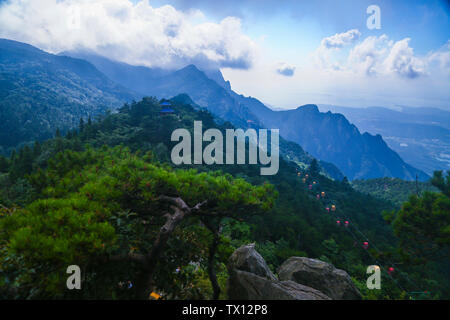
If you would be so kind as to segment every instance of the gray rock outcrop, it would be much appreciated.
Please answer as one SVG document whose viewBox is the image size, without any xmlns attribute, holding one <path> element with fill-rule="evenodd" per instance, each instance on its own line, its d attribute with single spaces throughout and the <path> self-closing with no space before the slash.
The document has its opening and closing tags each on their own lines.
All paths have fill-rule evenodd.
<svg viewBox="0 0 450 320">
<path fill-rule="evenodd" d="M 348 274 L 344 270 L 336 269 L 333 265 L 319 260 L 302 257 L 291 257 L 282 264 L 278 270 L 279 280 L 286 281 L 290 280 L 303 285 L 319 290 L 334 300 L 349 300 L 362 299 L 361 295 Z"/>
<path fill-rule="evenodd" d="M 230 257 L 229 260 L 229 265 L 233 268 L 239 270 L 248 272 L 263 277 L 273 280 L 278 280 L 275 276 L 271 271 L 263 257 L 256 251 L 253 244 L 250 244 L 239 247 Z"/>
<path fill-rule="evenodd" d="M 242 300 L 330 300 L 330 298 L 318 290 L 309 287 L 292 281 L 279 281 L 270 270 L 262 256 L 255 250 L 254 245 L 245 245 L 236 250 L 229 259 L 228 268 L 230 276 L 228 287 L 228 295 L 230 299 Z"/>
</svg>

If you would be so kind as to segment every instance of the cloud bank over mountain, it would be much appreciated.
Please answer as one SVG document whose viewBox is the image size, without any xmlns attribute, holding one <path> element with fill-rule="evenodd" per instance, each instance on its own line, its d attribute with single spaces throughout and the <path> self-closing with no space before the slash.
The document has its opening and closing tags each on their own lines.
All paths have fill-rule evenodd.
<svg viewBox="0 0 450 320">
<path fill-rule="evenodd" d="M 127 0 L 105 0 L 101 1 L 81 0 L 77 1 L 41 0 L 22 0 L 3 3 L 0 8 L 0 37 L 12 39 L 29 43 L 54 53 L 82 48 L 121 61 L 133 64 L 171 68 L 176 68 L 191 63 L 206 67 L 247 69 L 251 66 L 256 44 L 242 32 L 240 19 L 228 17 L 216 23 L 206 21 L 202 12 L 198 10 L 180 11 L 169 5 L 154 8 L 146 1 L 134 2 Z"/>
<path fill-rule="evenodd" d="M 325 0 L 319 2 L 287 1 L 281 5 L 275 0 L 247 0 L 224 2 L 201 0 L 189 1 L 167 0 L 0 0 L 0 37 L 29 43 L 51 53 L 85 50 L 134 65 L 178 69 L 193 63 L 203 70 L 220 68 L 226 79 L 231 82 L 235 91 L 245 95 L 257 97 L 269 104 L 281 108 L 294 108 L 302 104 L 335 104 L 360 107 L 378 105 L 393 107 L 397 105 L 420 106 L 432 106 L 448 109 L 450 97 L 450 43 L 448 39 L 449 11 L 441 5 L 420 0 L 416 2 L 402 0 L 381 4 L 382 29 L 369 31 L 366 26 L 366 10 L 369 0 L 353 1 L 339 1 Z"/>
</svg>

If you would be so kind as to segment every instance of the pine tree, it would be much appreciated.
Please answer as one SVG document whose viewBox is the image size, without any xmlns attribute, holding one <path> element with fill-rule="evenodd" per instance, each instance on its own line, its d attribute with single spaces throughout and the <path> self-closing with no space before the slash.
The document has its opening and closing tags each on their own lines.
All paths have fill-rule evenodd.
<svg viewBox="0 0 450 320">
<path fill-rule="evenodd" d="M 229 217 L 241 217 L 267 210 L 273 205 L 275 194 L 272 185 L 253 186 L 246 181 L 218 173 L 198 173 L 194 170 L 174 170 L 151 162 L 149 155 L 141 157 L 121 147 L 110 149 L 105 147 L 100 150 L 87 149 L 83 152 L 66 151 L 57 154 L 48 164 L 48 169 L 39 171 L 29 178 L 40 198 L 16 214 L 0 219 L 0 230 L 8 230 L 7 234 L 0 231 L 0 244 L 6 244 L 3 248 L 6 252 L 0 256 L 0 263 L 6 274 L 19 276 L 25 294 L 32 288 L 36 295 L 59 297 L 69 293 L 64 289 L 66 278 L 61 277 L 68 265 L 89 265 L 91 269 L 84 270 L 88 277 L 102 277 L 90 294 L 99 291 L 98 283 L 105 283 L 102 291 L 106 296 L 117 290 L 117 274 L 123 273 L 128 277 L 133 277 L 134 289 L 130 292 L 136 298 L 146 299 L 154 287 L 163 288 L 166 292 L 175 294 L 173 270 L 179 265 L 187 264 L 194 259 L 207 260 L 204 233 L 199 229 L 198 218 L 207 221 Z M 212 266 L 216 258 L 214 252 L 209 258 Z M 25 149 L 21 158 L 29 152 Z M 183 228 L 177 228 L 182 222 Z"/>
<path fill-rule="evenodd" d="M 33 149 L 33 156 L 36 158 L 37 157 L 41 154 L 42 150 L 42 149 L 41 145 L 39 141 L 35 141 Z"/>
<path fill-rule="evenodd" d="M 318 177 L 320 172 L 320 168 L 317 159 L 314 158 L 310 163 L 309 172 L 312 177 Z"/>
<path fill-rule="evenodd" d="M 81 135 L 84 131 L 85 125 L 83 118 L 80 118 L 79 125 L 79 132 Z"/>
<path fill-rule="evenodd" d="M 7 158 L 1 155 L 0 156 L 0 172 L 4 173 L 7 172 L 8 172 L 9 168 L 9 162 Z"/>
</svg>

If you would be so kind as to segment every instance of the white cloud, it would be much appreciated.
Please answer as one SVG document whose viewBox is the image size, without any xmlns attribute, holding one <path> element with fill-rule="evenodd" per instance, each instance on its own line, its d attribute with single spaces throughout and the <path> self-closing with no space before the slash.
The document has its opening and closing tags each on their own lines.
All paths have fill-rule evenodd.
<svg viewBox="0 0 450 320">
<path fill-rule="evenodd" d="M 348 30 L 347 32 L 336 34 L 332 36 L 323 39 L 321 43 L 321 47 L 322 46 L 329 49 L 334 48 L 341 48 L 358 40 L 361 35 L 361 33 L 356 29 L 351 29 L 353 30 Z"/>
<path fill-rule="evenodd" d="M 432 106 L 449 109 L 450 93 L 448 89 L 450 84 L 450 41 L 440 49 L 420 56 L 411 49 L 411 41 L 405 39 L 397 41 L 385 35 L 364 37 L 341 48 L 327 48 L 321 45 L 311 53 L 311 59 L 296 58 L 288 57 L 288 61 L 302 70 L 291 77 L 279 77 L 274 81 L 273 74 L 276 67 L 273 63 L 274 56 L 262 55 L 256 60 L 253 70 L 239 70 L 223 69 L 225 78 L 231 81 L 234 90 L 242 94 L 253 96 L 273 106 L 281 108 L 294 108 L 307 103 L 342 105 L 359 107 L 370 106 L 380 106 L 393 107 L 397 105 L 420 106 Z M 411 70 L 417 74 L 416 78 L 411 79 Z M 263 44 L 262 48 L 267 52 L 271 49 Z"/>
<path fill-rule="evenodd" d="M 410 38 L 406 38 L 396 42 L 392 47 L 389 54 L 384 62 L 387 71 L 395 73 L 403 77 L 410 78 L 415 78 L 425 73 L 425 62 L 422 60 L 414 56 L 413 49 L 409 45 Z"/>
<path fill-rule="evenodd" d="M 277 68 L 276 71 L 280 74 L 284 76 L 292 77 L 294 75 L 296 68 L 296 67 L 283 62 L 282 62 L 280 63 L 279 63 Z"/>
<path fill-rule="evenodd" d="M 253 61 L 256 50 L 256 44 L 242 32 L 240 20 L 232 17 L 225 18 L 218 23 L 204 22 L 205 18 L 199 10 L 185 12 L 177 11 L 174 7 L 166 5 L 155 9 L 145 0 L 134 3 L 128 0 L 17 0 L 1 4 L 0 10 L 0 37 L 26 42 L 48 51 L 56 53 L 62 51 L 80 49 L 88 49 L 111 58 L 133 64 L 174 68 L 190 63 L 195 63 L 202 67 L 212 67 L 249 68 Z"/>
<path fill-rule="evenodd" d="M 395 42 L 389 39 L 387 35 L 375 36 L 370 36 L 358 43 L 354 44 L 359 37 L 360 33 L 356 30 L 351 30 L 344 33 L 339 34 L 323 39 L 321 44 L 317 50 L 313 53 L 313 60 L 319 68 L 333 72 L 341 72 L 361 74 L 368 76 L 396 75 L 400 77 L 411 79 L 416 78 L 427 73 L 427 59 L 424 57 L 420 58 L 414 55 L 414 51 L 409 45 L 410 39 L 406 38 Z M 334 57 L 338 51 L 342 54 L 341 50 L 345 45 L 351 48 L 347 56 L 339 61 Z M 433 58 L 441 60 L 447 57 L 442 52 L 436 54 Z M 354 43 L 353 47 L 349 46 Z"/>
<path fill-rule="evenodd" d="M 362 42 L 358 44 L 353 47 L 349 54 L 348 60 L 348 64 L 351 69 L 358 73 L 364 73 L 362 74 L 372 75 L 377 74 L 382 71 L 382 64 L 384 57 L 386 57 L 389 52 L 389 48 L 392 47 L 393 43 L 394 42 L 390 41 L 386 35 L 383 35 L 379 37 L 372 36 L 365 38 Z"/>
<path fill-rule="evenodd" d="M 348 46 L 358 40 L 361 34 L 358 29 L 353 29 L 346 32 L 336 34 L 332 36 L 322 39 L 320 46 L 318 47 L 312 55 L 313 57 L 313 62 L 322 69 L 335 70 L 340 70 L 341 66 L 338 62 L 333 59 L 333 53 L 339 51 L 346 46 Z"/>
<path fill-rule="evenodd" d="M 230 17 L 218 22 L 209 22 L 200 10 L 183 11 L 167 6 L 153 8 L 148 1 L 113 0 L 11 0 L 0 5 L 0 36 L 29 43 L 51 52 L 86 48 L 108 57 L 132 64 L 177 68 L 192 62 L 201 66 L 221 67 L 226 79 L 231 81 L 234 90 L 246 95 L 250 95 L 279 107 L 293 107 L 308 103 L 328 103 L 359 106 L 383 105 L 392 106 L 396 104 L 421 106 L 430 105 L 448 108 L 450 71 L 450 42 L 439 49 L 424 56 L 415 55 L 408 39 L 393 41 L 386 35 L 361 38 L 361 33 L 355 29 L 325 38 L 313 54 L 315 65 L 301 57 L 276 54 L 263 36 L 252 41 L 242 30 L 240 20 Z M 292 67 L 292 76 L 279 76 L 274 82 L 274 72 L 287 72 Z M 301 72 L 294 72 L 293 65 L 301 68 Z M 290 61 L 284 66 L 276 61 Z"/>
<path fill-rule="evenodd" d="M 427 58 L 427 61 L 430 66 L 435 68 L 442 72 L 446 72 L 448 76 L 450 73 L 450 40 L 448 40 L 446 44 L 434 52 L 430 52 L 430 53 Z"/>
</svg>

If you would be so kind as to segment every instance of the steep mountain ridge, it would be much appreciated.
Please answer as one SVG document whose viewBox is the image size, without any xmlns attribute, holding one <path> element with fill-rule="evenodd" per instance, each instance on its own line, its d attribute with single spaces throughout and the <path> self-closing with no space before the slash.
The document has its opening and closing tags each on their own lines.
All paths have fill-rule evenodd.
<svg viewBox="0 0 450 320">
<path fill-rule="evenodd" d="M 230 82 L 224 80 L 222 73 L 218 70 L 210 70 L 202 71 L 193 65 L 189 65 L 182 69 L 172 72 L 166 71 L 156 68 L 138 67 L 112 61 L 106 58 L 80 52 L 66 52 L 61 54 L 69 55 L 88 60 L 92 63 L 102 72 L 115 81 L 125 86 L 132 86 L 143 95 L 152 95 L 160 97 L 171 97 L 178 96 L 177 99 L 182 99 L 184 103 L 207 109 L 212 112 L 218 122 L 229 121 L 234 125 L 241 128 L 260 128 L 265 127 L 252 112 L 237 99 L 238 95 L 231 90 Z M 280 138 L 280 151 L 291 160 L 301 163 L 308 164 L 312 161 L 313 157 L 307 153 L 300 146 Z M 322 167 L 331 178 L 341 180 L 344 176 L 338 168 L 331 163 L 320 161 Z M 260 102 L 254 99 L 256 103 Z"/>
<path fill-rule="evenodd" d="M 385 177 L 397 177 L 408 180 L 414 180 L 416 173 L 421 180 L 429 179 L 426 174 L 405 163 L 398 154 L 388 147 L 380 135 L 373 136 L 367 133 L 361 134 L 357 127 L 349 122 L 342 114 L 326 113 L 321 113 L 316 105 L 306 105 L 293 110 L 281 111 L 272 111 L 266 110 L 257 113 L 264 124 L 269 127 L 281 126 L 280 131 L 282 135 L 300 144 L 315 157 L 334 163 L 351 179 Z"/>
<path fill-rule="evenodd" d="M 151 68 L 140 66 L 132 66 L 124 63 L 113 61 L 103 57 L 77 51 L 73 52 L 63 52 L 62 54 L 75 57 L 86 60 L 93 64 L 103 73 L 109 77 L 114 81 L 128 88 L 132 88 L 143 95 L 151 95 L 163 98 L 169 98 L 184 93 L 188 94 L 199 106 L 207 108 L 217 117 L 230 122 L 240 127 L 248 127 L 248 119 L 254 123 L 258 122 L 257 117 L 251 113 L 248 109 L 240 105 L 229 95 L 225 80 L 223 80 L 222 74 L 217 70 L 211 70 L 207 73 L 200 70 L 194 65 L 190 65 L 178 70 L 164 70 L 157 68 Z"/>
<path fill-rule="evenodd" d="M 9 149 L 23 143 L 46 139 L 54 135 L 56 129 L 66 130 L 77 124 L 83 118 L 103 113 L 110 108 L 117 108 L 126 101 L 130 101 L 136 96 L 133 92 L 113 82 L 100 72 L 89 62 L 71 57 L 52 55 L 26 44 L 10 40 L 0 39 L 0 116 L 2 120 L 0 124 L 0 152 L 5 152 Z"/>
<path fill-rule="evenodd" d="M 319 109 L 323 112 L 329 111 L 341 113 L 361 130 L 374 134 L 378 134 L 382 135 L 388 146 L 398 153 L 406 162 L 423 171 L 430 175 L 436 170 L 450 170 L 450 112 L 445 110 L 434 108 L 423 108 L 403 107 L 399 110 L 395 110 L 381 107 L 356 108 L 325 105 L 319 105 Z"/>
<path fill-rule="evenodd" d="M 93 55 L 83 54 L 90 62 L 66 57 L 73 53 L 55 56 L 25 45 L 26 49 L 19 60 L 24 59 L 29 55 L 36 55 L 36 60 L 27 57 L 28 61 L 37 61 L 37 67 L 41 68 L 37 82 L 41 81 L 53 85 L 44 92 L 54 93 L 59 100 L 57 104 L 60 109 L 49 113 L 55 115 L 51 126 L 47 126 L 47 137 L 55 127 L 71 127 L 82 117 L 103 112 L 108 107 L 114 106 L 117 101 L 129 100 L 133 97 L 148 95 L 167 98 L 183 93 L 188 94 L 197 105 L 207 109 L 219 119 L 227 121 L 240 128 L 279 128 L 281 136 L 300 145 L 313 156 L 323 161 L 322 168 L 327 166 L 339 176 L 339 168 L 349 179 L 391 176 L 412 180 L 418 173 L 419 179 L 427 179 L 428 175 L 411 167 L 386 145 L 381 137 L 361 134 L 355 126 L 350 124 L 344 116 L 328 113 L 320 113 L 315 105 L 310 105 L 287 111 L 273 111 L 256 99 L 238 94 L 232 91 L 230 83 L 224 80 L 220 70 L 201 71 L 193 65 L 174 71 L 131 66 Z M 73 83 L 73 78 L 77 78 L 80 86 L 90 89 L 92 94 L 86 93 L 80 88 L 81 94 L 67 84 L 68 78 Z M 55 78 L 46 74 L 46 70 L 56 70 L 60 71 Z M 20 96 L 27 97 L 36 95 L 34 89 Z M 39 101 L 44 101 L 49 98 L 43 95 L 38 89 Z M 65 99 L 78 105 L 66 107 Z M 16 143 L 25 141 L 25 135 L 16 135 L 20 139 Z M 304 154 L 300 158 L 313 159 L 310 155 Z M 34 73 L 27 69 L 27 78 Z M 60 73 L 67 75 L 61 80 Z M 30 114 L 24 110 L 19 114 Z M 97 109 L 92 107 L 93 102 L 97 105 Z M 37 113 L 49 114 L 43 110 Z M 38 134 L 33 140 L 43 136 Z"/>
<path fill-rule="evenodd" d="M 308 152 L 322 161 L 333 163 L 350 179 L 363 178 L 372 178 L 389 176 L 412 180 L 418 175 L 420 179 L 425 180 L 429 178 L 425 173 L 412 167 L 404 162 L 399 156 L 386 145 L 380 136 L 373 136 L 366 134 L 361 135 L 358 129 L 347 121 L 343 115 L 330 113 L 322 114 L 315 105 L 304 106 L 295 110 L 283 111 L 274 111 L 267 107 L 257 99 L 237 94 L 231 88 L 230 82 L 225 80 L 219 70 L 207 70 L 203 72 L 192 64 L 182 69 L 162 76 L 149 87 L 145 93 L 161 97 L 170 97 L 182 93 L 186 93 L 199 105 L 206 108 L 215 115 L 231 122 L 238 127 L 247 127 L 250 123 L 260 127 L 279 128 L 281 136 L 300 145 Z M 105 66 L 97 65 L 103 72 L 109 73 Z M 116 81 L 125 85 L 120 78 L 112 78 Z"/>
<path fill-rule="evenodd" d="M 187 95 L 177 97 L 183 103 L 193 105 L 199 110 L 207 105 L 214 105 L 216 120 L 220 123 L 224 122 L 223 118 L 244 128 L 251 127 L 256 128 L 261 127 L 256 118 L 245 107 L 239 108 L 226 92 L 226 83 L 222 78 L 225 89 L 192 65 L 175 72 L 155 68 L 137 67 L 111 61 L 105 58 L 86 53 L 77 53 L 77 57 L 73 58 L 64 53 L 53 55 L 26 44 L 7 40 L 3 40 L 0 45 L 0 60 L 2 73 L 0 83 L 0 95 L 3 99 L 1 108 L 4 126 L 0 126 L 0 152 L 8 155 L 10 150 L 22 144 L 27 144 L 36 140 L 44 140 L 54 135 L 57 128 L 64 131 L 77 125 L 82 117 L 85 121 L 88 117 L 104 114 L 106 110 L 115 108 L 136 98 L 141 98 L 145 95 L 169 95 L 180 90 L 194 93 L 197 101 L 204 102 L 203 107 L 196 103 Z M 289 156 L 291 160 L 308 165 L 314 158 L 303 151 L 301 147 L 281 139 L 280 144 L 281 152 Z M 334 165 L 321 163 L 330 177 L 340 180 L 344 176 Z M 218 80 L 223 75 L 218 71 L 210 73 Z M 91 59 L 96 66 L 85 60 L 83 58 Z"/>
<path fill-rule="evenodd" d="M 110 79 L 122 85 L 127 88 L 132 88 L 142 96 L 154 86 L 155 86 L 160 78 L 176 70 L 166 70 L 158 68 L 150 68 L 142 66 L 135 66 L 120 62 L 112 61 L 106 58 L 87 51 L 79 50 L 77 51 L 68 51 L 59 53 L 60 56 L 67 56 L 88 61 L 96 67 L 100 71 Z"/>
<path fill-rule="evenodd" d="M 228 92 L 235 100 L 249 108 L 267 128 L 280 128 L 280 134 L 287 139 L 296 142 L 315 157 L 324 161 L 333 163 L 351 179 L 385 177 L 397 177 L 408 180 L 414 180 L 417 174 L 419 179 L 428 180 L 428 175 L 404 162 L 399 155 L 389 148 L 380 135 L 373 136 L 367 133 L 361 134 L 357 127 L 346 119 L 344 115 L 337 113 L 321 113 L 316 105 L 307 105 L 299 107 L 295 110 L 279 111 L 272 110 L 256 99 L 237 94 L 229 88 Z M 226 81 L 219 78 L 219 84 Z"/>
</svg>

